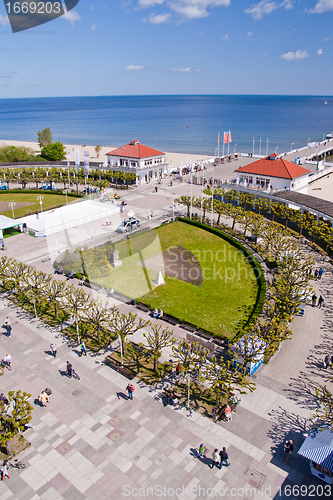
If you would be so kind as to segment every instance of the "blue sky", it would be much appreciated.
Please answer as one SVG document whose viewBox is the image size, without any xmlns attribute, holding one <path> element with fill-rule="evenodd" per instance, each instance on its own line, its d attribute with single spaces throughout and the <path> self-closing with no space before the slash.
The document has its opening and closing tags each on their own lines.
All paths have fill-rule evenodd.
<svg viewBox="0 0 333 500">
<path fill-rule="evenodd" d="M 0 97 L 29 97 L 91 95 L 217 94 L 293 94 L 332 95 L 333 71 L 333 0 L 263 0 L 259 2 L 244 0 L 102 0 L 98 1 L 80 0 L 76 7 L 64 16 L 36 28 L 12 34 L 4 5 L 0 6 Z"/>
</svg>

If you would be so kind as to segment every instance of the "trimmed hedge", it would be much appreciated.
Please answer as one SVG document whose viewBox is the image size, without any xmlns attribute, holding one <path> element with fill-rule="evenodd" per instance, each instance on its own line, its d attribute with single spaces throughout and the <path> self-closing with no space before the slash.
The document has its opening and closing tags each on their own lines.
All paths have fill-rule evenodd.
<svg viewBox="0 0 333 500">
<path fill-rule="evenodd" d="M 8 189 L 10 190 L 6 190 L 0 191 L 0 195 L 3 194 L 8 194 L 10 191 L 10 194 L 16 193 L 33 194 L 42 194 L 44 191 L 46 194 L 63 195 L 63 190 L 51 191 L 52 190 L 34 189 L 30 190 L 24 189 Z M 84 196 L 84 195 L 73 192 L 74 193 L 67 193 L 67 196 L 72 197 L 80 198 Z"/>
<path fill-rule="evenodd" d="M 248 319 L 242 328 L 242 330 L 250 326 L 261 314 L 264 304 L 266 293 L 266 283 L 263 270 L 258 261 L 249 250 L 244 247 L 241 243 L 228 234 L 216 228 L 208 226 L 202 223 L 185 218 L 177 217 L 176 220 L 188 224 L 192 225 L 209 232 L 223 239 L 243 253 L 254 272 L 257 281 L 258 289 L 255 305 Z M 244 334 L 241 330 L 238 335 Z"/>
</svg>

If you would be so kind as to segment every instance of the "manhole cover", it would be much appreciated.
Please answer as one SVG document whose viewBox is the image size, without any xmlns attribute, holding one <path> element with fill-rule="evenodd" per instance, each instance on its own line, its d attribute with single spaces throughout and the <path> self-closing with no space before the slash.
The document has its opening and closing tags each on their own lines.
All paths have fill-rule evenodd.
<svg viewBox="0 0 333 500">
<path fill-rule="evenodd" d="M 42 372 L 43 370 L 43 368 L 39 366 L 35 366 L 37 367 L 32 368 L 32 371 L 36 374 L 38 374 Z"/>
<path fill-rule="evenodd" d="M 74 396 L 78 396 L 81 392 L 82 391 L 78 389 L 73 391 L 70 393 Z"/>
<path fill-rule="evenodd" d="M 106 437 L 112 441 L 114 443 L 118 441 L 123 435 L 124 434 L 117 430 L 113 430 L 109 434 L 108 433 Z"/>
<path fill-rule="evenodd" d="M 111 418 L 108 422 L 109 425 L 115 428 L 122 423 L 123 423 L 123 420 L 118 417 L 119 416 L 115 416 Z"/>
<path fill-rule="evenodd" d="M 266 476 L 257 471 L 253 469 L 248 469 L 245 473 L 246 476 L 250 478 L 249 483 L 250 481 L 250 484 L 256 487 L 257 487 L 263 482 L 266 477 Z"/>
<path fill-rule="evenodd" d="M 72 448 L 72 446 L 67 442 L 65 442 L 61 444 L 55 449 L 61 454 L 64 455 L 68 453 Z"/>
</svg>

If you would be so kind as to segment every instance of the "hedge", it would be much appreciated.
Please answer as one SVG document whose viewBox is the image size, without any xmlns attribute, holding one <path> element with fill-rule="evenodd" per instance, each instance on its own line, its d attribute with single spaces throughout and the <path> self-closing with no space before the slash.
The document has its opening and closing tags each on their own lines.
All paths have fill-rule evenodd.
<svg viewBox="0 0 333 500">
<path fill-rule="evenodd" d="M 30 190 L 26 189 L 14 189 L 4 190 L 0 192 L 0 196 L 2 194 L 8 194 L 10 191 L 10 194 L 16 193 L 20 193 L 20 194 L 24 193 L 29 194 L 40 194 L 44 192 L 47 194 L 59 195 L 63 195 L 63 190 L 56 190 L 58 191 L 52 190 L 45 190 L 41 189 L 34 189 Z M 74 193 L 67 193 L 67 196 L 80 198 L 84 196 L 84 195 L 73 192 Z"/>
</svg>

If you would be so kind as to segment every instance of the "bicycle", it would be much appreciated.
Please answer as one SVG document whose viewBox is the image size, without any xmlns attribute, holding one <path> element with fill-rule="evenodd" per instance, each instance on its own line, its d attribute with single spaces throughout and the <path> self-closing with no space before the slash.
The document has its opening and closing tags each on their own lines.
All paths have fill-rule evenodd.
<svg viewBox="0 0 333 500">
<path fill-rule="evenodd" d="M 1 376 L 4 372 L 4 368 L 6 367 L 10 372 L 12 370 L 12 366 L 10 360 L 9 362 L 4 360 L 1 360 L 0 363 L 1 369 L 2 367 L 2 371 Z"/>
<path fill-rule="evenodd" d="M 80 376 L 73 370 L 75 369 L 72 369 L 72 377 L 77 380 L 80 380 Z"/>
<path fill-rule="evenodd" d="M 25 468 L 25 464 L 17 459 L 14 459 L 13 462 L 9 461 L 9 459 L 5 459 L 3 462 L 3 465 L 13 467 L 11 468 L 23 469 Z"/>
</svg>

